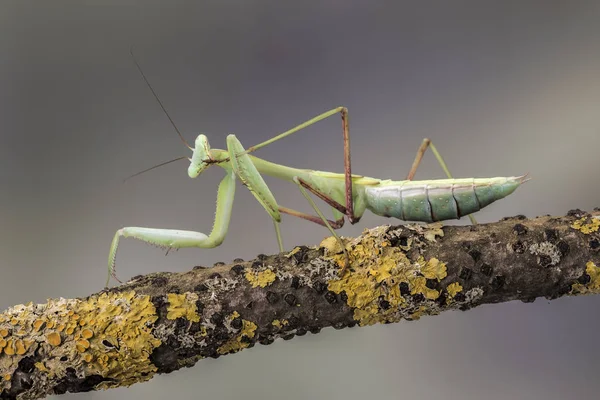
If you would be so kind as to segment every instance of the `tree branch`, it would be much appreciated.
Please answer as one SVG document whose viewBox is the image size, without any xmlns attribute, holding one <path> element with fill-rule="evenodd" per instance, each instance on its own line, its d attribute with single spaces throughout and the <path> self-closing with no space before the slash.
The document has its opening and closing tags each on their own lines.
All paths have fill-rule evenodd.
<svg viewBox="0 0 600 400">
<path fill-rule="evenodd" d="M 495 223 L 472 226 L 410 225 L 367 229 L 359 238 L 345 239 L 352 264 L 344 276 L 337 276 L 344 259 L 335 239 L 327 238 L 317 247 L 299 246 L 289 253 L 270 256 L 261 255 L 251 261 L 236 260 L 230 265 L 219 263 L 212 268 L 196 267 L 187 273 L 158 273 L 136 277 L 126 284 L 80 299 L 53 299 L 44 304 L 17 305 L 0 314 L 0 399 L 35 399 L 49 395 L 112 388 L 149 380 L 157 373 L 168 373 L 207 357 L 215 358 L 260 344 L 269 344 L 278 338 L 289 339 L 327 327 L 342 328 L 417 319 L 452 309 L 466 310 L 482 304 L 518 300 L 530 302 L 539 297 L 555 299 L 565 295 L 600 293 L 600 209 L 590 214 L 573 209 L 565 217 L 507 218 Z"/>
</svg>

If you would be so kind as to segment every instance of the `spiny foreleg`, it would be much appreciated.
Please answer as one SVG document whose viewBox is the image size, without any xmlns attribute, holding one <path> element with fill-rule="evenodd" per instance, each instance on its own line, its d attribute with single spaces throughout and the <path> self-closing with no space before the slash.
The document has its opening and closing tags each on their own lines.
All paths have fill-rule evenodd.
<svg viewBox="0 0 600 400">
<path fill-rule="evenodd" d="M 139 227 L 126 227 L 117 231 L 111 244 L 108 262 L 108 275 L 105 287 L 107 287 L 111 276 L 120 282 L 115 273 L 115 260 L 120 238 L 123 237 L 131 237 L 151 244 L 170 249 L 187 248 L 191 247 L 206 248 L 211 248 L 218 247 L 224 240 L 228 230 L 235 193 L 235 173 L 229 168 L 226 175 L 221 182 L 218 189 L 216 213 L 212 230 L 208 236 L 201 232 L 167 229 L 162 229 Z"/>
<path fill-rule="evenodd" d="M 228 135 L 227 140 L 227 146 L 232 168 L 236 175 L 255 197 L 271 217 L 273 221 L 280 252 L 283 252 L 283 244 L 279 227 L 281 221 L 281 217 L 278 204 L 273 195 L 242 145 L 235 135 Z"/>
</svg>

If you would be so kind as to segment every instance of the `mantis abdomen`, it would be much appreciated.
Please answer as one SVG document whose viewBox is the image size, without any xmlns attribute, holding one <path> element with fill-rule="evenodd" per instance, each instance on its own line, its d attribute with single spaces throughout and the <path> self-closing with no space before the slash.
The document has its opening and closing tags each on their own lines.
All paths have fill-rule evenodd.
<svg viewBox="0 0 600 400">
<path fill-rule="evenodd" d="M 365 195 L 368 209 L 377 215 L 396 218 L 406 221 L 412 221 L 433 222 L 459 218 L 475 212 L 497 200 L 501 199 L 509 195 L 526 180 L 526 176 L 518 177 L 503 177 L 479 179 L 475 178 L 463 179 L 452 179 L 421 181 L 406 181 L 385 183 L 365 188 Z"/>
</svg>

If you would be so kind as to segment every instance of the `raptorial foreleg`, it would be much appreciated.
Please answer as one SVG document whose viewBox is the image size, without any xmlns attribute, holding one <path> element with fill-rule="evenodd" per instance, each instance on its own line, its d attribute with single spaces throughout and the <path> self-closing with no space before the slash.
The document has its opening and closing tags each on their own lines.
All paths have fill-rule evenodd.
<svg viewBox="0 0 600 400">
<path fill-rule="evenodd" d="M 105 287 L 107 286 L 112 275 L 118 282 L 122 282 L 117 277 L 115 271 L 115 260 L 120 238 L 123 237 L 131 237 L 160 247 L 169 248 L 187 248 L 191 247 L 206 248 L 213 248 L 219 246 L 225 239 L 230 221 L 235 192 L 235 173 L 231 170 L 227 170 L 227 174 L 220 183 L 217 196 L 217 204 L 215 218 L 212 230 L 208 236 L 200 232 L 169 229 L 163 229 L 140 227 L 126 227 L 118 230 L 115 235 L 111 244 L 108 262 L 108 274 Z"/>
</svg>

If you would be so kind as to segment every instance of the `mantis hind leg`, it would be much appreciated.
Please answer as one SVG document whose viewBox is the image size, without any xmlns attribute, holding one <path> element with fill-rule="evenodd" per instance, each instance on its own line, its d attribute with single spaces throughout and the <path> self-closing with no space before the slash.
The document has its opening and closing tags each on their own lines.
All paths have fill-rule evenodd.
<svg viewBox="0 0 600 400">
<path fill-rule="evenodd" d="M 344 164 L 345 186 L 345 204 L 343 213 L 348 217 L 350 223 L 354 224 L 358 222 L 360 218 L 355 216 L 352 191 L 351 156 L 350 150 L 349 123 L 348 109 L 345 107 L 338 107 L 319 115 L 303 123 L 268 140 L 248 148 L 245 152 L 245 154 L 253 152 L 274 142 L 284 138 L 303 129 L 320 121 L 338 113 L 341 115 L 342 123 L 343 142 L 344 150 Z"/>
<path fill-rule="evenodd" d="M 425 138 L 419 148 L 415 157 L 415 159 L 407 176 L 406 180 L 413 180 L 414 176 L 419 165 L 427 148 L 430 148 L 437 160 L 449 179 L 454 179 L 448 168 L 445 162 L 436 148 L 432 143 L 430 139 Z M 471 221 L 473 225 L 477 224 L 476 220 L 470 213 L 468 216 Z"/>
<path fill-rule="evenodd" d="M 212 231 L 208 236 L 199 232 L 168 229 L 162 229 L 139 227 L 126 227 L 117 231 L 111 244 L 108 262 L 108 273 L 106 285 L 107 288 L 111 276 L 120 282 L 115 273 L 115 261 L 120 237 L 130 237 L 161 247 L 169 249 L 174 248 L 187 248 L 191 247 L 206 248 L 213 248 L 219 246 L 224 240 L 228 230 L 235 193 L 235 175 L 233 171 L 228 170 L 226 175 L 221 182 L 218 189 L 216 213 Z"/>
<path fill-rule="evenodd" d="M 307 220 L 325 227 L 327 226 L 323 220 L 320 217 L 294 210 L 284 207 L 280 206 L 279 209 L 280 212 L 293 216 Z M 342 228 L 344 224 L 344 219 L 342 215 L 340 218 L 334 221 L 327 219 L 327 221 L 333 229 L 338 229 Z"/>
<path fill-rule="evenodd" d="M 349 265 L 349 255 L 343 242 L 332 226 L 313 200 L 308 193 L 304 187 L 304 185 L 299 177 L 294 177 L 293 181 L 297 184 L 302 194 L 307 200 L 313 209 L 317 214 L 320 218 L 323 225 L 329 230 L 332 235 L 337 241 L 341 248 L 344 254 L 345 258 L 345 264 L 342 268 L 340 272 L 340 276 L 342 276 Z M 343 223 L 343 215 L 341 218 Z"/>
</svg>

